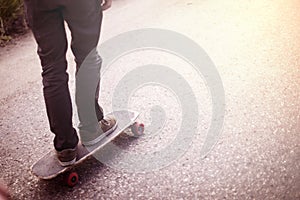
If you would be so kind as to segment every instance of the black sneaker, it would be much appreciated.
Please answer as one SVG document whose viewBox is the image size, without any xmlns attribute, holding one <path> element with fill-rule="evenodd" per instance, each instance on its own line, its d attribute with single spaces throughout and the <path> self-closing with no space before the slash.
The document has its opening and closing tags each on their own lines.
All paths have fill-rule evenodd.
<svg viewBox="0 0 300 200">
<path fill-rule="evenodd" d="M 99 142 L 108 135 L 112 133 L 117 127 L 117 123 L 115 118 L 112 116 L 106 116 L 104 120 L 103 118 L 99 123 L 99 126 L 97 132 L 95 133 L 91 133 L 83 130 L 79 131 L 81 137 L 81 141 L 84 146 L 91 146 L 96 144 Z"/>
<path fill-rule="evenodd" d="M 61 166 L 66 167 L 64 166 L 69 166 L 75 163 L 77 155 L 77 147 L 76 147 L 72 149 L 67 149 L 60 151 L 56 151 L 57 157 L 59 162 Z"/>
</svg>

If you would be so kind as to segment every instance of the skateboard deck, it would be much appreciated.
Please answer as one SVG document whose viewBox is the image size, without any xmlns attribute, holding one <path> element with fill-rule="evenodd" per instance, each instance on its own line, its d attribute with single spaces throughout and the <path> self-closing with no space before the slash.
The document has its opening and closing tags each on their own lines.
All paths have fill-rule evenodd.
<svg viewBox="0 0 300 200">
<path fill-rule="evenodd" d="M 115 130 L 111 133 L 103 138 L 100 142 L 92 146 L 85 147 L 79 142 L 78 148 L 78 152 L 76 161 L 73 165 L 64 167 L 61 166 L 58 161 L 54 149 L 46 154 L 31 167 L 31 172 L 36 176 L 41 179 L 45 179 L 45 180 L 54 178 L 59 175 L 69 170 L 82 162 L 87 158 L 95 153 L 95 152 L 103 147 L 114 139 L 119 135 L 126 129 L 130 127 L 135 136 L 141 135 L 144 129 L 144 125 L 139 123 L 135 122 L 139 114 L 138 112 L 126 110 L 122 110 L 120 111 L 115 111 L 109 114 L 115 117 L 117 122 L 117 126 Z M 75 177 L 70 177 L 75 184 L 76 184 L 79 176 L 75 173 Z M 67 183 L 71 186 L 71 184 Z"/>
</svg>

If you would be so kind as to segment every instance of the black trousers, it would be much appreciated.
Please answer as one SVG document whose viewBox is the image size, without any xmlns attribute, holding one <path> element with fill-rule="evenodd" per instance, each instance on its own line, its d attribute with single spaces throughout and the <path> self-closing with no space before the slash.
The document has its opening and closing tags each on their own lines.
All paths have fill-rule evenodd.
<svg viewBox="0 0 300 200">
<path fill-rule="evenodd" d="M 66 36 L 65 25 L 66 21 L 72 35 L 71 48 L 75 58 L 77 68 L 76 73 L 80 73 L 80 77 L 76 76 L 76 102 L 80 124 L 79 129 L 86 129 L 92 131 L 101 119 L 103 119 L 103 112 L 98 103 L 100 76 L 101 58 L 98 54 L 96 49 L 99 39 L 102 19 L 101 0 L 25 0 L 28 21 L 38 46 L 38 54 L 40 58 L 42 67 L 43 92 L 51 131 L 55 134 L 54 143 L 55 149 L 59 151 L 68 148 L 72 148 L 76 146 L 79 139 L 72 123 L 72 106 L 68 84 L 68 80 L 66 54 L 68 43 Z M 88 63 L 88 65 L 83 65 L 83 63 Z"/>
</svg>

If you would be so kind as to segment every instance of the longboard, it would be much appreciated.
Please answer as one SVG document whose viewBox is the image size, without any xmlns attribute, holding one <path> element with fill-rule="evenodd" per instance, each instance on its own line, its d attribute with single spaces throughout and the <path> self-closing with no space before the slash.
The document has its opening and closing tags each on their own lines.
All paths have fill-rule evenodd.
<svg viewBox="0 0 300 200">
<path fill-rule="evenodd" d="M 114 139 L 128 128 L 131 127 L 131 136 L 139 136 L 143 134 L 144 129 L 144 125 L 136 122 L 137 117 L 140 116 L 138 112 L 126 110 L 119 111 L 115 111 L 107 115 L 113 115 L 116 119 L 117 123 L 117 127 L 113 132 L 106 136 L 98 143 L 92 146 L 85 147 L 79 142 L 78 148 L 78 152 L 76 161 L 72 166 L 62 167 L 59 163 L 55 151 L 53 150 L 44 155 L 42 158 L 32 165 L 31 170 L 32 174 L 36 176 L 41 179 L 47 180 L 52 179 L 65 172 L 71 170 L 75 166 L 79 164 L 92 155 L 96 152 Z M 67 179 L 67 183 L 69 186 L 73 186 L 77 184 L 78 180 L 78 175 L 75 171 L 69 174 Z"/>
</svg>

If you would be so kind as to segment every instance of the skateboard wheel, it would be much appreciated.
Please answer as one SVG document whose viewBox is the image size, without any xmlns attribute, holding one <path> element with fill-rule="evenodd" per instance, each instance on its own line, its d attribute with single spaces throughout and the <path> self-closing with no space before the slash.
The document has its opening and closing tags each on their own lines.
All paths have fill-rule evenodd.
<svg viewBox="0 0 300 200">
<path fill-rule="evenodd" d="M 145 124 L 136 122 L 131 126 L 131 130 L 133 134 L 133 136 L 138 137 L 142 135 L 143 135 L 144 131 L 144 125 Z"/>
<path fill-rule="evenodd" d="M 67 185 L 71 187 L 74 187 L 78 182 L 78 174 L 76 172 L 72 172 L 68 175 L 67 180 Z"/>
</svg>

